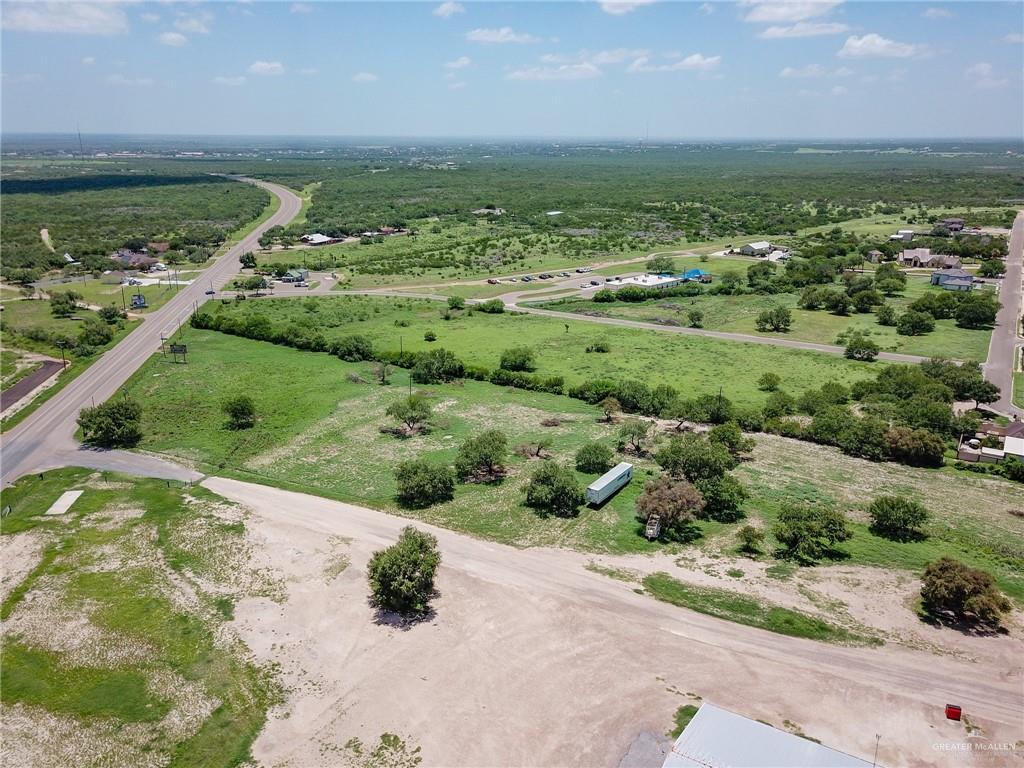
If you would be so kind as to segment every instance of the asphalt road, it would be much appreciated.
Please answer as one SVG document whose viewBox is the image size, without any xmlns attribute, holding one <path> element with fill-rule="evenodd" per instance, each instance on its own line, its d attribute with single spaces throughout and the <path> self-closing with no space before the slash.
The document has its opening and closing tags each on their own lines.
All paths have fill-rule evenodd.
<svg viewBox="0 0 1024 768">
<path fill-rule="evenodd" d="M 1000 295 L 1002 307 L 997 315 L 996 326 L 992 334 L 987 360 L 984 367 L 986 378 L 1000 388 L 1000 400 L 990 405 L 992 409 L 1011 416 L 1024 417 L 1024 410 L 1014 405 L 1012 401 L 1013 371 L 1016 349 L 1022 342 L 1018 334 L 1022 309 L 1022 263 L 1024 259 L 1024 211 L 1020 211 L 1015 219 L 1010 235 L 1008 255 L 1005 262 L 1006 268 Z"/>
<path fill-rule="evenodd" d="M 48 360 L 43 362 L 39 368 L 21 379 L 12 386 L 0 394 L 0 410 L 4 410 L 18 402 L 51 377 L 64 368 L 63 364 L 59 361 Z"/>
<path fill-rule="evenodd" d="M 160 309 L 148 315 L 142 324 L 48 401 L 3 436 L 0 477 L 5 485 L 26 474 L 66 465 L 94 466 L 175 479 L 190 479 L 196 474 L 158 458 L 140 456 L 130 461 L 126 453 L 123 461 L 118 461 L 119 452 L 100 453 L 81 449 L 74 438 L 78 413 L 82 408 L 108 400 L 160 346 L 162 336 L 169 337 L 187 320 L 196 307 L 207 300 L 205 290 L 220 288 L 239 272 L 241 253 L 257 250 L 259 237 L 269 228 L 289 223 L 300 211 L 302 200 L 285 187 L 257 180 L 243 179 L 269 191 L 281 200 L 280 208 L 238 243 L 230 248 L 192 284 L 185 286 Z"/>
</svg>

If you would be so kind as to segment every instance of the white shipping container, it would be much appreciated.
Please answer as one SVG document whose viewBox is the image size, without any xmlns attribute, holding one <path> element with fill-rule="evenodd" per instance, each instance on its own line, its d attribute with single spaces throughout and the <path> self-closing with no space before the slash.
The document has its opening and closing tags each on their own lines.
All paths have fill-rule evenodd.
<svg viewBox="0 0 1024 768">
<path fill-rule="evenodd" d="M 586 491 L 586 499 L 588 504 L 601 504 L 630 482 L 633 471 L 633 464 L 621 462 L 589 485 Z"/>
</svg>

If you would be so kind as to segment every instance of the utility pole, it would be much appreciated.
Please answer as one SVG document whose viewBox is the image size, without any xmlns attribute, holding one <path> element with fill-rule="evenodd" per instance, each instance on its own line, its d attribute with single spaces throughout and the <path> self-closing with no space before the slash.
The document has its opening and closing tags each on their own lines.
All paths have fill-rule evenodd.
<svg viewBox="0 0 1024 768">
<path fill-rule="evenodd" d="M 127 309 L 123 282 L 120 287 L 122 299 L 123 310 L 127 313 Z"/>
<path fill-rule="evenodd" d="M 874 751 L 873 764 L 872 762 L 873 767 L 877 765 L 877 757 L 879 744 L 881 735 L 876 733 L 876 746 Z"/>
</svg>

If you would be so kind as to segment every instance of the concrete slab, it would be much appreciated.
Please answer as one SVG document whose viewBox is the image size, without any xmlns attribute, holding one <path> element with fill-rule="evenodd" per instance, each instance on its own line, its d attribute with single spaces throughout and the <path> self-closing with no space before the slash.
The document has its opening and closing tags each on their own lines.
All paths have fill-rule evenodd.
<svg viewBox="0 0 1024 768">
<path fill-rule="evenodd" d="M 77 499 L 83 494 L 82 490 L 66 491 L 56 500 L 46 512 L 45 515 L 62 515 L 66 513 Z"/>
</svg>

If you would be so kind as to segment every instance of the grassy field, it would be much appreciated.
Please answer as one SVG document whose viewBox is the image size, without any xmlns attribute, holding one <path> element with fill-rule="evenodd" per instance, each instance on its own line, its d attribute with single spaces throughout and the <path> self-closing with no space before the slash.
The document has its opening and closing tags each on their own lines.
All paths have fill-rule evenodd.
<svg viewBox="0 0 1024 768">
<path fill-rule="evenodd" d="M 170 488 L 164 482 L 66 469 L 26 478 L 3 492 L 3 504 L 13 508 L 3 527 L 4 551 L 38 551 L 37 559 L 22 561 L 22 579 L 2 603 L 5 638 L 1 659 L 4 682 L 2 698 L 8 719 L 16 714 L 26 733 L 13 729 L 5 736 L 7 750 L 28 736 L 36 760 L 57 765 L 70 748 L 105 765 L 234 766 L 249 760 L 249 749 L 278 693 L 268 672 L 250 663 L 241 644 L 223 631 L 224 607 L 240 597 L 275 595 L 280 588 L 249 565 L 242 518 L 228 505 L 203 489 Z M 51 517 L 43 514 L 62 492 L 70 488 L 84 491 L 65 516 Z M 61 734 L 74 731 L 74 747 Z"/>
<path fill-rule="evenodd" d="M 921 336 L 899 336 L 894 327 L 879 326 L 874 313 L 837 316 L 824 310 L 808 311 L 797 307 L 798 293 L 769 295 L 749 294 L 736 296 L 703 294 L 698 296 L 655 299 L 633 304 L 624 302 L 598 303 L 579 298 L 558 300 L 544 307 L 570 312 L 600 312 L 612 317 L 651 322 L 688 325 L 687 313 L 692 309 L 703 311 L 702 327 L 712 330 L 764 336 L 779 336 L 773 333 L 756 331 L 755 321 L 759 313 L 774 306 L 783 306 L 791 309 L 793 321 L 791 329 L 784 337 L 824 344 L 843 344 L 838 337 L 845 332 L 858 331 L 867 334 L 885 351 L 926 356 L 940 356 L 964 360 L 985 360 L 992 330 L 971 330 L 957 327 L 954 320 L 938 320 L 934 332 Z M 942 290 L 930 287 L 926 276 L 912 276 L 903 295 L 887 299 L 900 312 L 910 303 L 927 292 Z"/>
<path fill-rule="evenodd" d="M 84 280 L 76 280 L 63 284 L 47 286 L 42 289 L 47 292 L 73 291 L 82 295 L 84 303 L 96 306 L 104 306 L 113 305 L 120 309 L 127 307 L 128 311 L 145 313 L 159 308 L 177 293 L 177 287 L 167 282 L 157 285 L 133 286 L 114 284 L 105 284 L 100 280 L 91 278 Z M 147 308 L 140 310 L 132 310 L 131 305 L 131 297 L 139 292 L 146 298 Z M 185 275 L 199 274 L 181 272 L 179 277 L 183 281 L 191 278 Z M 167 273 L 155 273 L 166 280 Z"/>
<path fill-rule="evenodd" d="M 1024 372 L 1015 372 L 1013 379 L 1013 402 L 1019 407 L 1024 408 Z"/>
<path fill-rule="evenodd" d="M 188 365 L 174 365 L 154 356 L 133 378 L 127 389 L 144 404 L 142 448 L 192 461 L 218 473 L 389 510 L 490 539 L 517 545 L 562 545 L 599 553 L 647 552 L 661 547 L 644 540 L 634 516 L 635 500 L 645 479 L 658 470 L 646 459 L 637 461 L 637 478 L 602 509 L 584 509 L 577 519 L 543 518 L 522 505 L 524 482 L 535 460 L 514 456 L 507 479 L 498 485 L 459 485 L 452 501 L 412 512 L 397 505 L 392 469 L 397 462 L 418 455 L 450 463 L 463 438 L 498 425 L 514 446 L 548 437 L 553 458 L 569 464 L 575 451 L 584 441 L 601 440 L 613 447 L 615 427 L 601 423 L 597 409 L 569 398 L 507 389 L 476 381 L 426 388 L 436 414 L 431 431 L 403 441 L 379 429 L 392 423 L 383 410 L 407 391 L 405 374 L 398 370 L 387 388 L 374 383 L 370 365 L 344 363 L 325 354 L 304 352 L 211 332 L 190 330 L 186 338 L 191 352 Z M 771 527 L 782 503 L 813 499 L 833 504 L 850 518 L 854 536 L 841 547 L 849 556 L 837 562 L 917 571 L 945 553 L 992 572 L 1005 592 L 1024 604 L 1024 521 L 1010 513 L 1020 507 L 1020 486 L 1006 481 L 947 470 L 921 470 L 894 464 L 878 464 L 843 456 L 836 449 L 760 434 L 752 457 L 735 471 L 752 494 L 744 509 L 753 523 Z M 900 543 L 874 536 L 867 528 L 866 507 L 874 497 L 896 492 L 920 500 L 934 515 L 926 540 Z M 252 430 L 226 430 L 219 403 L 238 392 L 249 392 L 256 401 L 259 421 Z M 735 525 L 700 522 L 700 546 L 727 558 L 736 556 Z M 541 425 L 558 418 L 558 426 Z M 578 474 L 581 483 L 594 477 Z"/>
<path fill-rule="evenodd" d="M 817 353 L 756 344 L 728 343 L 702 337 L 605 326 L 568 317 L 564 320 L 523 314 L 452 313 L 451 319 L 444 320 L 445 304 L 432 300 L 346 296 L 328 296 L 303 299 L 266 299 L 213 307 L 218 312 L 265 315 L 274 323 L 313 323 L 330 339 L 352 334 L 365 334 L 381 349 L 425 350 L 439 346 L 451 350 L 467 362 L 497 368 L 503 349 L 526 344 L 536 349 L 539 374 L 563 375 L 569 385 L 594 378 L 636 378 L 652 384 L 670 383 L 687 396 L 723 391 L 726 396 L 745 403 L 762 403 L 765 395 L 757 388 L 757 380 L 764 371 L 781 371 L 788 391 L 798 392 L 831 380 L 849 383 L 872 375 L 871 365 Z M 598 339 L 608 341 L 612 350 L 606 354 L 586 353 L 586 347 Z M 427 330 L 437 333 L 437 342 L 423 341 Z"/>
</svg>

